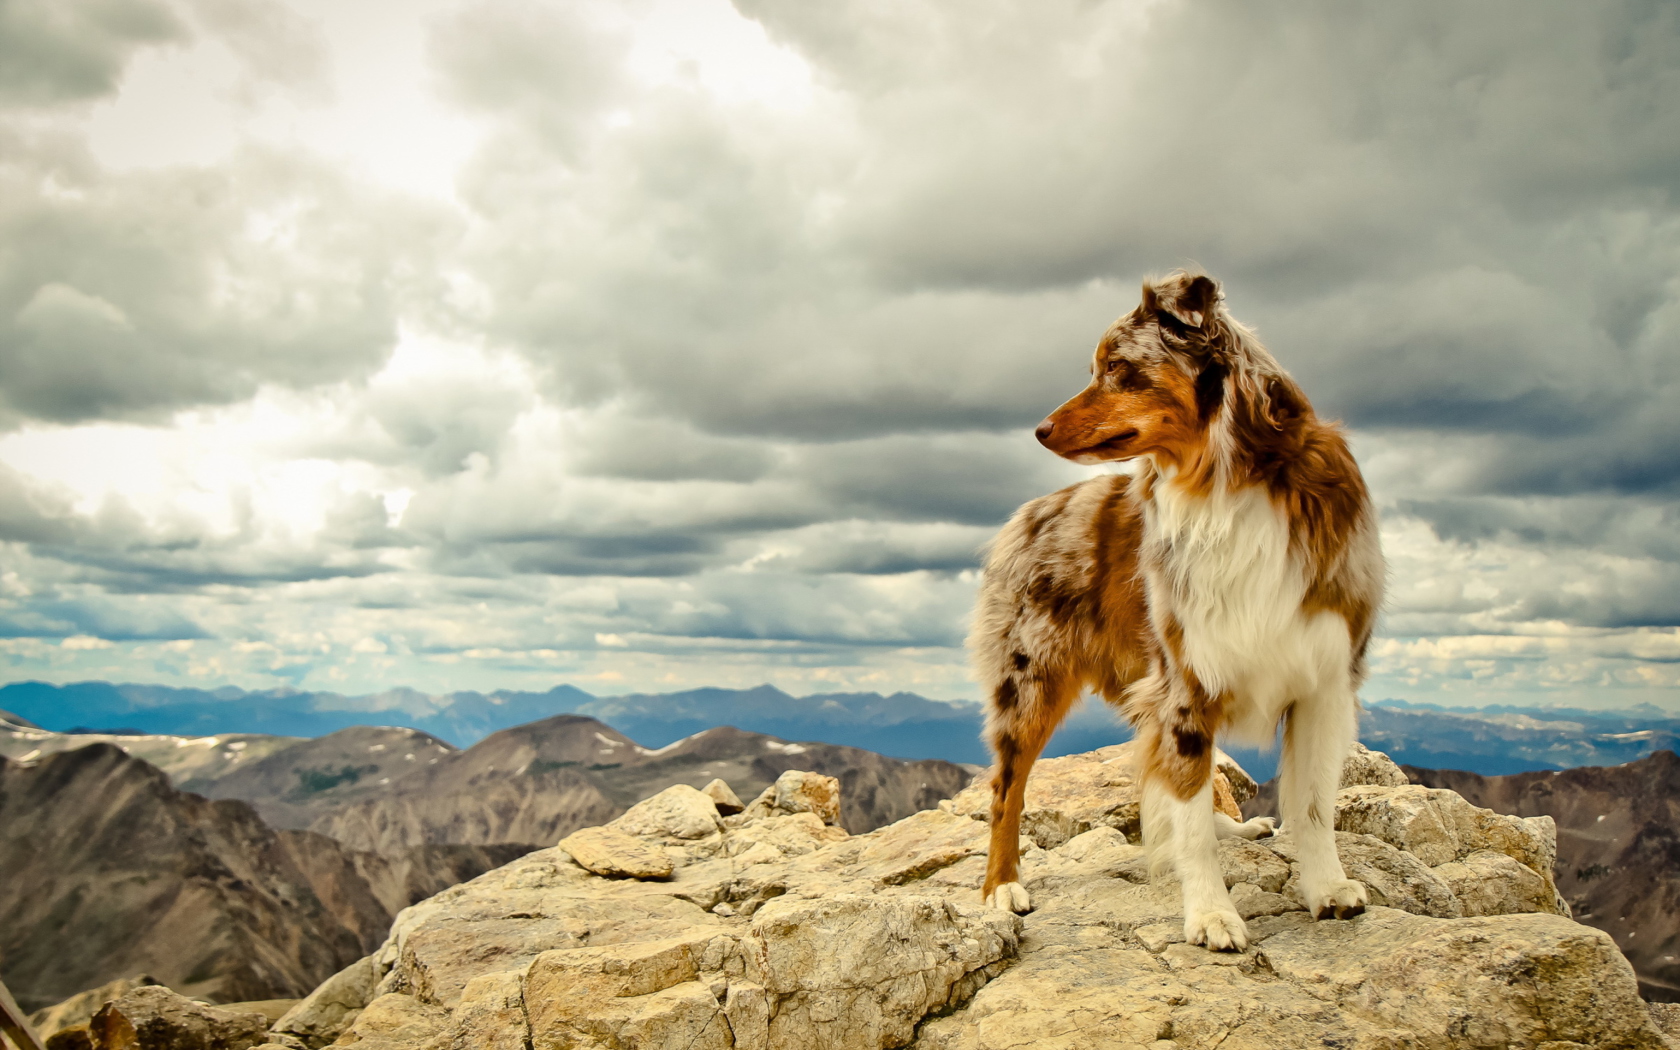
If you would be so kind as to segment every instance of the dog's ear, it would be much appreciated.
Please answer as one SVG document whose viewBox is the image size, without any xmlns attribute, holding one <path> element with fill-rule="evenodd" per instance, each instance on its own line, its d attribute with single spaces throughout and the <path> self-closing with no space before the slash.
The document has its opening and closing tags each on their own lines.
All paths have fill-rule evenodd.
<svg viewBox="0 0 1680 1050">
<path fill-rule="evenodd" d="M 1193 275 L 1180 270 L 1158 281 L 1145 281 L 1143 285 L 1142 309 L 1148 314 L 1157 317 L 1166 316 L 1181 326 L 1192 329 L 1200 329 L 1212 313 L 1220 298 L 1219 288 L 1213 280 L 1204 274 Z"/>
</svg>

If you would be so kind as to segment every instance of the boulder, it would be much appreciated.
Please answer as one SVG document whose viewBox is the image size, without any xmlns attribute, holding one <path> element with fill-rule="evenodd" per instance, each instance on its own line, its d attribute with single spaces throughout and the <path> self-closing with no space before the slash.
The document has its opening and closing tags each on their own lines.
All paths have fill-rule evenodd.
<svg viewBox="0 0 1680 1050">
<path fill-rule="evenodd" d="M 612 827 L 593 827 L 579 830 L 561 841 L 560 846 L 579 865 L 596 874 L 609 877 L 628 877 L 642 879 L 664 879 L 671 875 L 674 863 L 664 850 Z"/>
<path fill-rule="evenodd" d="M 1435 870 L 1435 874 L 1455 890 L 1466 916 L 1504 914 L 1539 910 L 1567 916 L 1569 908 L 1557 892 L 1553 869 L 1556 856 L 1556 826 L 1549 816 L 1522 818 L 1475 807 L 1453 791 L 1407 784 L 1403 786 L 1360 785 L 1344 788 L 1338 793 L 1335 826 L 1340 831 L 1370 835 L 1412 855 Z"/>
<path fill-rule="evenodd" d="M 783 772 L 773 784 L 765 789 L 742 813 L 743 819 L 752 820 L 781 815 L 814 813 L 825 825 L 838 825 L 840 821 L 840 804 L 839 783 L 836 778 L 804 771 L 790 770 Z"/>
<path fill-rule="evenodd" d="M 354 1046 L 366 1050 L 444 1050 L 450 1046 L 451 1040 L 449 1011 L 402 994 L 384 994 L 373 1000 L 355 1018 L 332 1046 Z"/>
<path fill-rule="evenodd" d="M 736 794 L 726 782 L 721 779 L 713 779 L 700 790 L 712 799 L 720 815 L 728 816 L 741 812 L 745 807 Z"/>
<path fill-rule="evenodd" d="M 632 807 L 606 826 L 628 835 L 683 840 L 701 839 L 720 831 L 717 806 L 708 795 L 690 786 L 678 784 L 668 788 Z"/>
<path fill-rule="evenodd" d="M 92 1050 L 93 1045 L 89 1026 L 86 1022 L 59 1029 L 43 1041 L 45 1050 Z"/>
<path fill-rule="evenodd" d="M 877 901 L 873 896 L 838 895 L 824 900 L 777 899 L 759 910 L 742 942 L 749 996 L 763 996 L 764 1008 L 752 1007 L 753 1028 L 748 1045 L 843 1050 L 876 1050 L 908 1044 L 922 1018 L 960 1006 L 1016 955 L 1021 927 L 1018 918 L 974 902 L 958 904 L 939 897 L 909 896 Z M 767 1017 L 765 1029 L 755 1027 L 759 1016 Z"/>
<path fill-rule="evenodd" d="M 186 998 L 160 985 L 135 988 L 98 1009 L 88 1024 L 89 1043 L 94 1050 L 244 1050 L 267 1041 L 268 1018 L 259 1013 L 242 1013 L 215 1008 Z"/>
<path fill-rule="evenodd" d="M 1023 839 L 1022 876 L 1037 909 L 1021 917 L 980 904 L 990 829 L 955 800 L 860 836 L 825 824 L 814 808 L 786 813 L 772 791 L 695 839 L 675 837 L 672 821 L 646 820 L 636 840 L 666 850 L 674 865 L 666 881 L 607 878 L 578 866 L 561 848 L 538 851 L 403 911 L 371 965 L 378 995 L 344 1030 L 335 1045 L 510 1050 L 685 1048 L 754 1050 L 913 1047 L 923 1050 L 1080 1050 L 1094 1046 L 1178 1048 L 1415 1047 L 1660 1048 L 1665 1039 L 1638 998 L 1634 974 L 1605 935 L 1551 912 L 1537 865 L 1552 846 L 1549 824 L 1503 818 L 1398 784 L 1347 787 L 1348 822 L 1387 833 L 1341 830 L 1335 838 L 1344 866 L 1371 889 L 1372 907 L 1355 920 L 1312 922 L 1294 893 L 1300 876 L 1291 835 L 1219 843 L 1220 868 L 1252 936 L 1247 952 L 1217 953 L 1184 943 L 1179 886 L 1170 876 L 1151 877 L 1145 851 L 1129 839 L 1099 780 L 1121 780 L 1113 748 L 1053 765 L 1033 804 L 1068 836 Z"/>
<path fill-rule="evenodd" d="M 1339 787 L 1366 785 L 1395 787 L 1407 785 L 1410 780 L 1395 762 L 1384 752 L 1371 750 L 1356 740 L 1352 745 L 1343 765 Z"/>
<path fill-rule="evenodd" d="M 372 957 L 364 957 L 328 979 L 273 1023 L 270 1034 L 290 1037 L 309 1050 L 315 1050 L 334 1041 L 373 998 L 381 975 Z"/>
<path fill-rule="evenodd" d="M 1038 760 L 1029 775 L 1021 821 L 1022 833 L 1043 849 L 1053 849 L 1095 827 L 1113 827 L 1135 842 L 1141 839 L 1140 800 L 1141 785 L 1136 774 L 1133 743 L 1127 742 L 1086 753 Z M 1224 752 L 1216 749 L 1214 781 L 1216 808 L 1241 821 L 1240 803 L 1254 796 L 1259 789 L 1254 780 Z M 982 774 L 952 800 L 952 812 L 988 821 L 992 798 L 990 772 Z"/>
<path fill-rule="evenodd" d="M 63 1029 L 79 1026 L 85 1027 L 92 1017 L 104 1004 L 120 997 L 135 988 L 159 985 L 159 981 L 148 975 L 140 975 L 133 978 L 119 979 L 70 997 L 54 1005 L 37 1011 L 30 1016 L 30 1024 L 44 1041 Z"/>
</svg>

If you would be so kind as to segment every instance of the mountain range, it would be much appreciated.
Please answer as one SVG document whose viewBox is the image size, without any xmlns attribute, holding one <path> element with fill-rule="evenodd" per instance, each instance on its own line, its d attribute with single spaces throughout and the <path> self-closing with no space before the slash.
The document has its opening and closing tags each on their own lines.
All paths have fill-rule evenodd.
<svg viewBox="0 0 1680 1050">
<path fill-rule="evenodd" d="M 88 682 L 60 686 L 36 681 L 0 686 L 0 707 L 51 731 L 72 732 L 96 729 L 190 737 L 250 738 L 247 747 L 273 747 L 274 737 L 319 737 L 353 726 L 380 725 L 413 728 L 455 747 L 467 747 L 498 731 L 565 713 L 592 717 L 650 749 L 662 748 L 707 729 L 726 725 L 787 741 L 814 741 L 902 758 L 985 765 L 991 759 L 981 738 L 983 711 L 976 703 L 933 700 L 910 693 L 837 693 L 795 697 L 767 684 L 750 689 L 707 688 L 668 693 L 597 697 L 567 684 L 542 692 L 494 691 L 429 694 L 407 688 L 354 697 L 328 692 L 175 689 L 163 686 Z M 1360 738 L 1403 762 L 1426 768 L 1453 768 L 1493 775 L 1588 765 L 1615 765 L 1680 745 L 1680 719 L 1652 707 L 1622 712 L 1503 707 L 1462 710 L 1383 699 L 1367 705 L 1361 716 Z M 1081 752 L 1125 740 L 1130 734 L 1104 703 L 1089 701 L 1075 710 L 1044 752 L 1048 756 Z M 1229 748 L 1259 779 L 1275 771 L 1276 751 Z"/>
<path fill-rule="evenodd" d="M 417 729 L 355 725 L 317 738 L 247 734 L 180 735 L 60 733 L 0 711 L 0 976 L 30 1010 L 117 978 L 148 972 L 178 990 L 223 1002 L 298 996 L 379 943 L 399 909 L 584 827 L 606 823 L 635 802 L 679 782 L 699 787 L 722 778 L 747 801 L 794 767 L 838 777 L 841 785 L 841 823 L 852 832 L 866 831 L 935 805 L 967 785 L 975 770 L 939 760 L 904 761 L 841 745 L 790 742 L 724 726 L 651 749 L 589 716 L 559 715 L 493 733 L 464 750 Z"/>
</svg>

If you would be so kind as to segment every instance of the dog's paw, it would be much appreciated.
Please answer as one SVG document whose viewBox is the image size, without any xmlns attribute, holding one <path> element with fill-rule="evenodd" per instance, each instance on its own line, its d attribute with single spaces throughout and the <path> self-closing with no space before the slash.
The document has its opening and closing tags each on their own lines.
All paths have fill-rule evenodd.
<svg viewBox="0 0 1680 1050">
<path fill-rule="evenodd" d="M 1237 837 L 1252 840 L 1273 836 L 1276 831 L 1277 820 L 1272 817 L 1255 817 L 1247 821 L 1239 823 L 1233 829 Z"/>
<path fill-rule="evenodd" d="M 1334 918 L 1339 919 L 1349 919 L 1364 912 L 1368 901 L 1367 889 L 1359 882 L 1345 878 L 1331 882 L 1318 892 L 1309 894 L 1306 899 L 1307 910 L 1319 920 Z"/>
<path fill-rule="evenodd" d="M 1186 916 L 1184 929 L 1186 941 L 1192 944 L 1200 944 L 1217 951 L 1244 951 L 1249 943 L 1245 921 L 1234 910 L 1223 908 L 1204 911 L 1194 911 Z"/>
<path fill-rule="evenodd" d="M 986 903 L 1001 910 L 1022 914 L 1030 912 L 1032 908 L 1029 894 L 1019 882 L 1003 883 L 995 888 L 986 899 Z"/>
</svg>

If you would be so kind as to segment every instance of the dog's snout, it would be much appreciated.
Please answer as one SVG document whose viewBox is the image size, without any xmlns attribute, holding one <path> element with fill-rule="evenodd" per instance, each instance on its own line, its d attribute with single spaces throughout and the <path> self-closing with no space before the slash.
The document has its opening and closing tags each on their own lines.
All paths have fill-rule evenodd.
<svg viewBox="0 0 1680 1050">
<path fill-rule="evenodd" d="M 1047 418 L 1039 424 L 1035 431 L 1036 438 L 1042 443 L 1048 440 L 1054 429 L 1054 423 L 1052 419 Z"/>
</svg>

